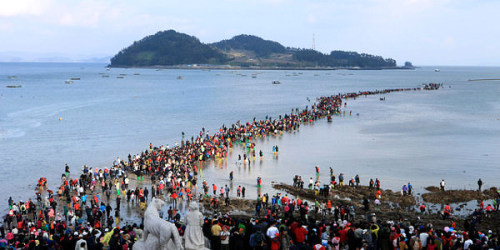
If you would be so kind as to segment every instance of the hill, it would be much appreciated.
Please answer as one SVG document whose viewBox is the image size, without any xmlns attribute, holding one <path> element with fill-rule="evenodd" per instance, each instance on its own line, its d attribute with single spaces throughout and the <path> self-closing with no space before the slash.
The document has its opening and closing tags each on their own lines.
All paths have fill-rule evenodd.
<svg viewBox="0 0 500 250">
<path fill-rule="evenodd" d="M 250 35 L 240 35 L 232 38 L 228 40 L 223 40 L 219 42 L 211 44 L 214 46 L 224 51 L 231 50 L 242 50 L 253 51 L 257 57 L 265 57 L 269 56 L 273 53 L 285 53 L 286 49 L 284 46 L 277 42 L 266 40 L 256 36 Z"/>
<path fill-rule="evenodd" d="M 275 69 L 300 69 L 311 68 L 316 69 L 320 68 L 327 69 L 343 68 L 362 69 L 377 69 L 398 68 L 395 60 L 378 56 L 363 53 L 340 51 L 336 50 L 327 55 L 316 50 L 306 49 L 299 49 L 286 47 L 277 42 L 263 39 L 252 35 L 239 35 L 229 39 L 210 44 L 204 44 L 195 37 L 172 30 L 159 32 L 135 42 L 128 47 L 122 50 L 112 58 L 110 66 L 115 67 L 146 67 L 155 66 L 178 67 L 186 67 L 191 64 L 206 64 L 205 67 L 215 67 L 222 64 L 226 67 Z"/>
<path fill-rule="evenodd" d="M 192 64 L 218 64 L 225 63 L 228 59 L 222 52 L 208 45 L 201 43 L 196 37 L 177 32 L 172 29 L 167 31 L 161 31 L 153 35 L 146 37 L 139 41 L 134 42 L 133 44 L 119 52 L 118 54 L 111 58 L 111 66 L 144 66 L 167 65 Z"/>
</svg>

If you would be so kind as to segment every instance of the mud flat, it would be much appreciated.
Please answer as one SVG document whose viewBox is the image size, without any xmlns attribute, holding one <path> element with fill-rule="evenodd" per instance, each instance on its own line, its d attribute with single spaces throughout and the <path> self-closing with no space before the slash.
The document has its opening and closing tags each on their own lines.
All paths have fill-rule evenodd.
<svg viewBox="0 0 500 250">
<path fill-rule="evenodd" d="M 483 200 L 494 199 L 498 195 L 497 188 L 493 187 L 482 192 L 475 190 L 451 190 L 441 191 L 439 187 L 434 186 L 430 186 L 425 188 L 429 193 L 422 194 L 422 197 L 425 202 L 440 204 L 459 203 L 463 202 L 467 202 L 475 200 Z"/>
</svg>

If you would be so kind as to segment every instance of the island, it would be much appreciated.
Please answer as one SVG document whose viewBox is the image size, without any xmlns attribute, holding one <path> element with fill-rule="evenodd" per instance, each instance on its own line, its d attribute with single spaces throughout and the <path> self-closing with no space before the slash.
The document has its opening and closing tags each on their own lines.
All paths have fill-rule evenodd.
<svg viewBox="0 0 500 250">
<path fill-rule="evenodd" d="M 327 54 L 311 49 L 306 49 L 286 47 L 277 42 L 263 39 L 253 35 L 239 35 L 227 40 L 211 43 L 202 43 L 198 38 L 172 30 L 158 32 L 135 42 L 122 50 L 112 57 L 109 67 L 141 67 L 164 68 L 200 68 L 233 69 L 354 69 L 415 69 L 411 63 L 406 61 L 405 66 L 398 67 L 394 59 L 363 53 L 335 50 Z"/>
</svg>

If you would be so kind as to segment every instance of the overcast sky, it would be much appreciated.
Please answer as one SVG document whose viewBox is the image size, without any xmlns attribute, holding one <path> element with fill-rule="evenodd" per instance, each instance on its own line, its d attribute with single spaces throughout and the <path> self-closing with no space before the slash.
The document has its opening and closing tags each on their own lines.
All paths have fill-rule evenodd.
<svg viewBox="0 0 500 250">
<path fill-rule="evenodd" d="M 112 56 L 133 42 L 158 31 L 170 29 L 196 36 L 203 42 L 208 43 L 230 38 L 240 34 L 251 34 L 292 47 L 311 48 L 314 33 L 316 49 L 328 53 L 332 50 L 344 50 L 362 52 L 394 58 L 402 65 L 407 59 L 417 65 L 500 65 L 500 14 L 500 1 L 492 0 L 283 0 L 133 0 L 0 0 L 0 61 L 13 60 L 35 60 L 39 58 L 62 57 L 77 60 L 86 58 Z"/>
</svg>

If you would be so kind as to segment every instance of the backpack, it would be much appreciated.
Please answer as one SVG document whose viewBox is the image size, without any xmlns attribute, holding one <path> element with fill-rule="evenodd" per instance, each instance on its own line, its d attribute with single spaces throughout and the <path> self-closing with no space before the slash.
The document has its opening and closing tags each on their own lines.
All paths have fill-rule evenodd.
<svg viewBox="0 0 500 250">
<path fill-rule="evenodd" d="M 251 247 L 253 247 L 262 246 L 263 244 L 264 237 L 262 233 L 263 232 L 258 231 L 257 232 L 251 235 L 250 237 L 250 241 L 249 243 Z"/>
</svg>

